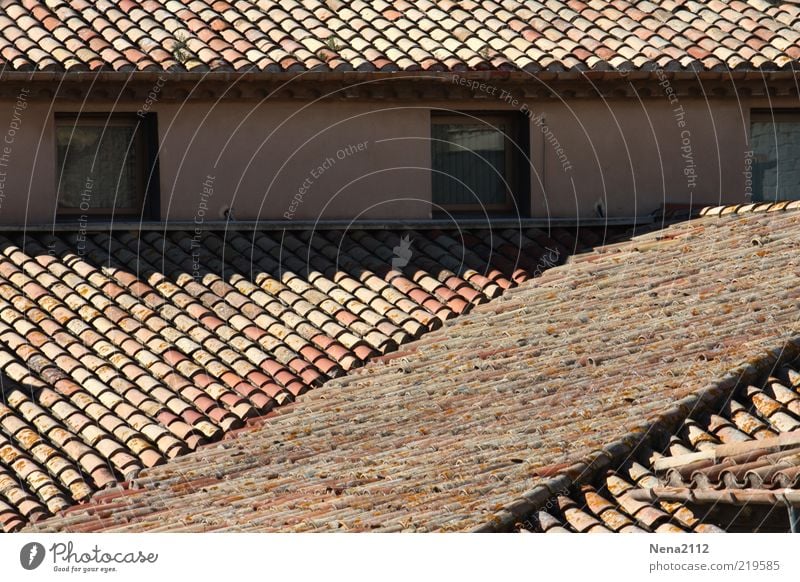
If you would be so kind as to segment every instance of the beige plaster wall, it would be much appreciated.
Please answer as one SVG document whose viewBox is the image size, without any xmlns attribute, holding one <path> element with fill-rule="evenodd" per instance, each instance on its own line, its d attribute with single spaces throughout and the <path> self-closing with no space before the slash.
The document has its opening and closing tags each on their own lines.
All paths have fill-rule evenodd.
<svg viewBox="0 0 800 582">
<path fill-rule="evenodd" d="M 27 222 L 52 222 L 55 194 L 55 176 L 56 154 L 52 123 L 53 116 L 48 104 L 33 102 L 27 99 L 23 90 L 19 101 L 0 101 L 0 178 L 0 224 L 23 224 Z"/>
<path fill-rule="evenodd" d="M 162 218 L 186 218 L 196 204 L 202 183 L 209 175 L 214 177 L 214 191 L 209 218 L 219 218 L 221 208 L 233 206 L 235 218 L 332 219 L 336 218 L 425 217 L 429 212 L 430 188 L 429 181 L 428 112 L 421 109 L 382 109 L 368 104 L 321 104 L 304 108 L 296 103 L 273 104 L 259 106 L 230 104 L 178 106 L 168 105 L 157 108 L 162 139 L 161 166 Z M 422 201 L 402 200 L 419 197 Z"/>
<path fill-rule="evenodd" d="M 236 219 L 430 218 L 430 148 L 426 140 L 430 132 L 430 108 L 501 110 L 518 111 L 530 126 L 532 216 L 595 217 L 598 211 L 612 217 L 650 214 L 663 203 L 744 203 L 744 171 L 749 110 L 759 103 L 682 98 L 678 104 L 659 94 L 642 102 L 632 99 L 508 103 L 492 98 L 470 103 L 322 103 L 305 107 L 299 102 L 241 103 L 155 103 L 151 109 L 159 115 L 161 219 L 219 219 L 231 205 Z M 28 101 L 23 110 L 13 101 L 0 101 L 0 143 L 13 128 L 12 144 L 0 144 L 0 163 L 7 157 L 0 200 L 0 224 L 49 223 L 54 215 L 56 174 L 53 113 L 80 110 L 81 103 Z M 213 196 L 202 195 L 209 178 L 213 177 Z M 136 111 L 139 104 L 120 104 L 117 111 Z M 107 110 L 107 104 L 87 104 L 83 110 Z M 774 100 L 773 106 L 792 105 Z"/>
<path fill-rule="evenodd" d="M 685 100 L 671 105 L 667 99 L 650 99 L 643 103 L 636 100 L 618 100 L 594 103 L 579 101 L 567 104 L 552 104 L 543 108 L 545 123 L 562 148 L 567 162 L 561 163 L 545 129 L 533 122 L 531 131 L 535 149 L 540 148 L 542 152 L 541 170 L 544 187 L 534 188 L 532 202 L 534 214 L 594 216 L 599 211 L 608 216 L 628 216 L 649 214 L 664 204 L 687 204 L 733 203 L 744 201 L 744 159 L 749 121 L 744 123 L 736 101 L 719 101 L 708 104 L 703 100 Z"/>
</svg>

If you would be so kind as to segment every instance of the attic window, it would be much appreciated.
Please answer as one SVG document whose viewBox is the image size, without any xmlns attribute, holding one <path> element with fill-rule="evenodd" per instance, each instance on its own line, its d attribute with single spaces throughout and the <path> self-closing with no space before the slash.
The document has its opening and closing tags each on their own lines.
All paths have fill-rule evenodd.
<svg viewBox="0 0 800 582">
<path fill-rule="evenodd" d="M 432 198 L 435 210 L 478 212 L 512 211 L 514 207 L 514 192 L 517 174 L 515 148 L 513 143 L 517 129 L 514 116 L 501 114 L 493 115 L 433 115 L 431 127 L 432 171 Z"/>
<path fill-rule="evenodd" d="M 772 201 L 794 199 L 800 199 L 800 114 L 784 112 L 754 112 L 751 116 L 750 139 L 750 148 L 745 161 L 745 175 L 752 180 L 751 184 L 746 184 L 748 194 L 752 194 L 752 201 Z"/>
<path fill-rule="evenodd" d="M 55 131 L 57 154 L 57 195 L 59 216 L 153 218 L 154 190 L 151 186 L 157 183 L 153 142 L 154 119 L 150 116 L 139 117 L 133 114 L 68 114 L 55 116 Z"/>
</svg>

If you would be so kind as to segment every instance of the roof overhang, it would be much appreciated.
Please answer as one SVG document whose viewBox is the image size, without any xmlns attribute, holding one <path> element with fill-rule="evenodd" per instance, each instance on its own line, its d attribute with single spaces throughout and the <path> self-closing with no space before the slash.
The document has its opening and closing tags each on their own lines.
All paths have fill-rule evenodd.
<svg viewBox="0 0 800 582">
<path fill-rule="evenodd" d="M 64 221 L 50 223 L 0 226 L 0 232 L 66 232 L 149 231 L 266 231 L 365 230 L 434 229 L 450 230 L 481 228 L 503 229 L 552 228 L 642 227 L 655 224 L 658 219 L 652 216 L 643 216 L 595 218 L 566 217 L 540 218 L 460 218 L 456 219 L 347 220 L 208 220 L 201 222 L 190 220 L 151 221 L 123 220 L 104 220 L 93 222 Z"/>
<path fill-rule="evenodd" d="M 30 88 L 33 98 L 81 99 L 85 97 L 140 101 L 153 91 L 157 91 L 159 100 L 174 101 L 219 99 L 274 100 L 296 99 L 367 100 L 441 100 L 464 99 L 498 100 L 486 90 L 496 86 L 523 98 L 547 99 L 568 98 L 593 98 L 663 97 L 663 91 L 658 83 L 668 82 L 676 95 L 725 97 L 798 95 L 797 72 L 792 70 L 693 71 L 656 69 L 627 71 L 540 71 L 482 70 L 439 72 L 417 71 L 305 71 L 301 72 L 217 71 L 194 72 L 140 71 L 59 72 L 55 71 L 0 71 L 0 98 L 14 98 L 22 87 Z"/>
</svg>

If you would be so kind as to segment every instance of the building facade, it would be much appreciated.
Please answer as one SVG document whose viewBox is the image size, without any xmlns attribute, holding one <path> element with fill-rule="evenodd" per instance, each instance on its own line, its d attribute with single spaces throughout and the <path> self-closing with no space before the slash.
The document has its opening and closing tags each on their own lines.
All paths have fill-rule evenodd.
<svg viewBox="0 0 800 582">
<path fill-rule="evenodd" d="M 69 92 L 34 78 L 8 81 L 0 110 L 1 156 L 0 223 L 46 224 L 86 217 L 153 221 L 237 220 L 426 219 L 449 216 L 630 219 L 655 213 L 665 205 L 731 204 L 793 197 L 793 148 L 797 147 L 800 126 L 791 114 L 797 98 L 738 94 L 752 81 L 685 79 L 659 71 L 634 82 L 627 78 L 553 80 L 542 89 L 538 78 L 509 80 L 491 75 L 379 76 L 376 80 L 328 82 L 324 93 L 302 78 L 287 78 L 278 92 L 259 90 L 255 81 L 189 81 L 177 82 L 162 74 L 123 90 L 109 81 L 104 91 L 88 91 L 92 75 Z M 716 96 L 697 95 L 708 87 L 721 89 Z M 225 94 L 239 85 L 236 97 Z"/>
</svg>

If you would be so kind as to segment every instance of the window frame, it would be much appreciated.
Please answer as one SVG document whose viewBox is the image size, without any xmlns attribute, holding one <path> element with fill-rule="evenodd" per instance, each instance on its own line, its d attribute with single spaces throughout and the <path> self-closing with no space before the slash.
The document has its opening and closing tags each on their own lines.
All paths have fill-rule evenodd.
<svg viewBox="0 0 800 582">
<path fill-rule="evenodd" d="M 747 129 L 748 148 L 753 152 L 753 166 L 750 171 L 753 174 L 751 178 L 753 184 L 752 199 L 749 201 L 754 203 L 767 202 L 774 202 L 774 200 L 764 197 L 763 188 L 763 183 L 759 186 L 763 189 L 760 193 L 760 198 L 756 198 L 755 187 L 756 187 L 754 166 L 758 163 L 755 159 L 755 152 L 753 148 L 752 127 L 754 123 L 768 123 L 774 126 L 782 122 L 791 122 L 800 123 L 800 110 L 795 108 L 777 109 L 754 108 L 750 110 L 749 121 Z M 780 148 L 780 142 L 775 146 Z"/>
<path fill-rule="evenodd" d="M 800 109 L 790 108 L 792 109 L 769 109 L 757 108 L 750 111 L 750 123 L 757 122 L 765 122 L 790 121 L 800 122 Z"/>
<path fill-rule="evenodd" d="M 57 169 L 55 178 L 56 196 L 56 219 L 70 220 L 85 216 L 89 219 L 129 218 L 152 219 L 158 215 L 158 185 L 159 179 L 157 151 L 157 137 L 156 118 L 154 113 L 148 113 L 142 116 L 132 112 L 87 112 L 81 113 L 57 112 L 54 117 L 54 144 Z M 99 126 L 132 127 L 134 131 L 134 142 L 130 149 L 135 148 L 137 160 L 134 169 L 136 176 L 136 202 L 134 206 L 118 207 L 94 207 L 83 210 L 80 206 L 74 207 L 61 206 L 59 193 L 62 171 L 66 164 L 59 158 L 57 132 L 59 127 L 65 126 L 73 128 L 82 126 Z"/>
<path fill-rule="evenodd" d="M 498 126 L 502 124 L 507 126 L 503 136 L 505 149 L 505 162 L 502 176 L 506 189 L 506 198 L 503 204 L 482 204 L 478 201 L 472 204 L 442 204 L 435 201 L 436 193 L 433 187 L 434 175 L 437 170 L 433 165 L 433 156 L 431 151 L 431 198 L 434 214 L 458 213 L 471 214 L 489 212 L 495 214 L 511 213 L 517 210 L 522 214 L 527 213 L 522 203 L 522 186 L 525 182 L 521 178 L 522 158 L 527 158 L 527 147 L 520 153 L 514 143 L 525 146 L 530 143 L 521 128 L 527 127 L 521 122 L 519 113 L 508 111 L 432 111 L 430 120 L 431 134 L 435 125 L 468 125 L 481 124 L 493 127 L 496 131 L 501 132 Z"/>
</svg>

